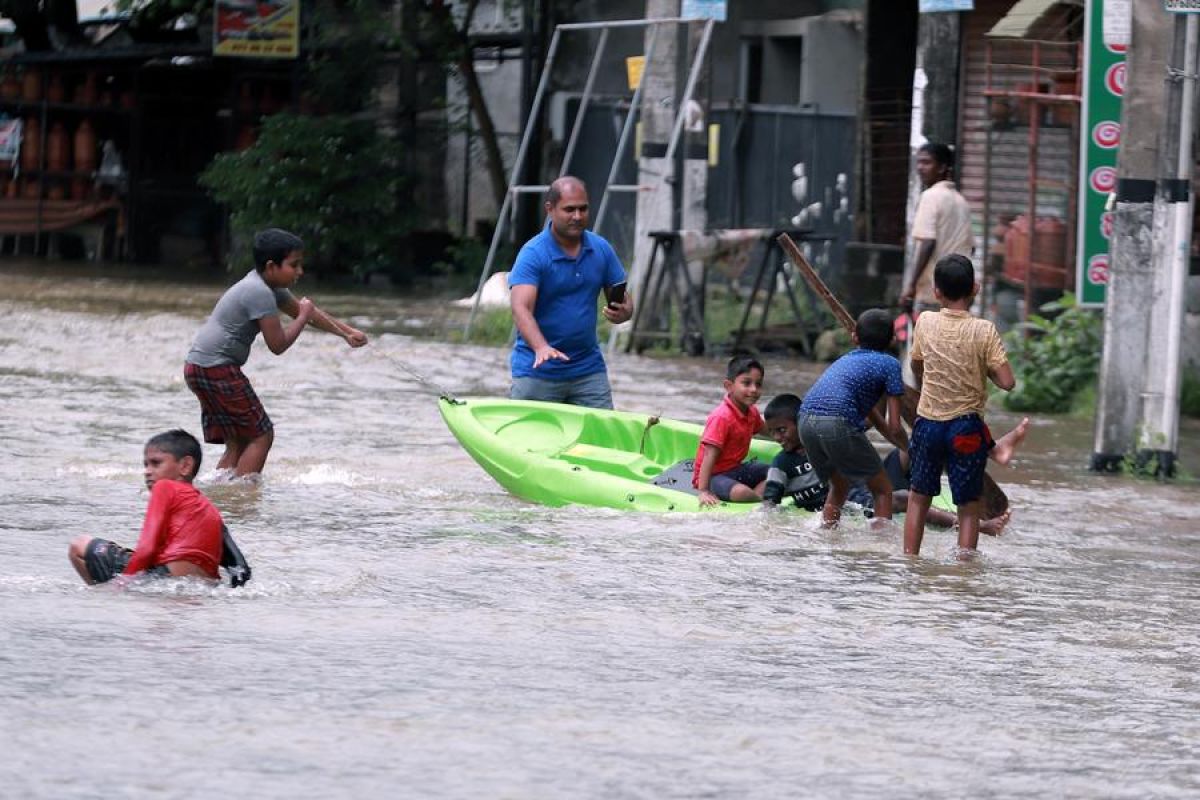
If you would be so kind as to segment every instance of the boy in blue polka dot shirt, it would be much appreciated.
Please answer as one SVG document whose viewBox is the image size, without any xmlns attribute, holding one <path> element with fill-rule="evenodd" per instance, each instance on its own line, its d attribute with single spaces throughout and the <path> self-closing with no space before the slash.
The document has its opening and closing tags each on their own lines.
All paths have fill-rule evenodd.
<svg viewBox="0 0 1200 800">
<path fill-rule="evenodd" d="M 838 522 L 852 481 L 864 481 L 874 498 L 875 520 L 890 520 L 892 516 L 892 486 L 879 455 L 865 433 L 868 420 L 896 447 L 907 451 L 908 441 L 901 423 L 901 401 L 904 391 L 900 362 L 888 352 L 893 338 L 893 321 L 889 313 L 881 309 L 870 309 L 859 315 L 852 339 L 857 347 L 831 364 L 805 396 L 798 415 L 800 438 L 818 478 L 831 487 L 822 511 L 824 526 L 833 528 Z M 886 396 L 885 413 L 881 414 L 875 406 Z"/>
</svg>

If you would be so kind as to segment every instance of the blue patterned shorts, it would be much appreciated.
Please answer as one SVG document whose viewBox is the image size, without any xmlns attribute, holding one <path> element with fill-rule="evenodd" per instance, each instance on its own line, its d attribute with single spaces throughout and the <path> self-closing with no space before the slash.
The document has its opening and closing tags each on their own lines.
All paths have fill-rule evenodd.
<svg viewBox="0 0 1200 800">
<path fill-rule="evenodd" d="M 910 438 L 910 489 L 921 494 L 934 497 L 941 493 L 940 476 L 945 469 L 955 505 L 961 505 L 982 497 L 983 479 L 988 453 L 994 442 L 987 426 L 978 414 L 970 414 L 946 421 L 933 421 L 918 417 Z"/>
</svg>

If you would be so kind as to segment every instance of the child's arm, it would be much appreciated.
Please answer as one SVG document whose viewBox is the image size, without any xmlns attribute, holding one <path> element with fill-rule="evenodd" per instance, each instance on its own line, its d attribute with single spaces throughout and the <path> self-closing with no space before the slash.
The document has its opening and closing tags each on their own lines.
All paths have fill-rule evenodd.
<svg viewBox="0 0 1200 800">
<path fill-rule="evenodd" d="M 988 323 L 988 340 L 985 346 L 985 362 L 988 368 L 988 377 L 996 386 L 1005 391 L 1010 391 L 1015 385 L 1015 378 L 1001 338 L 994 326 Z"/>
<path fill-rule="evenodd" d="M 712 444 L 705 443 L 703 446 L 704 450 L 698 478 L 699 502 L 703 506 L 719 504 L 720 499 L 710 491 L 709 487 L 713 469 L 722 448 Z"/>
<path fill-rule="evenodd" d="M 158 556 L 162 553 L 166 543 L 167 524 L 170 508 L 170 491 L 168 485 L 160 481 L 153 487 L 140 535 L 132 556 L 123 573 L 129 575 L 144 571 L 154 566 Z"/>
<path fill-rule="evenodd" d="M 1005 391 L 1010 391 L 1015 385 L 1015 378 L 1010 364 L 1006 361 L 1001 367 L 989 370 L 988 376 L 996 386 Z"/>
<path fill-rule="evenodd" d="M 781 452 L 773 460 L 768 472 L 768 476 L 764 487 L 762 505 L 766 507 L 776 507 L 782 502 L 788 480 L 788 476 L 782 466 L 782 459 L 783 453 Z"/>
<path fill-rule="evenodd" d="M 261 318 L 257 321 L 264 340 L 271 352 L 277 355 L 284 353 L 295 342 L 308 322 L 314 309 L 312 302 L 306 298 L 296 302 L 293 297 L 294 309 L 286 312 L 295 318 L 285 329 L 277 314 Z"/>
<path fill-rule="evenodd" d="M 298 302 L 294 296 L 289 296 L 288 299 L 278 302 L 279 308 L 290 316 L 296 317 L 300 304 L 306 301 L 311 304 L 311 315 L 306 322 L 323 331 L 342 337 L 352 347 L 358 348 L 368 343 L 368 339 L 364 333 L 342 322 L 305 299 Z"/>
<path fill-rule="evenodd" d="M 885 404 L 885 414 L 881 414 L 876 406 L 868 412 L 868 418 L 886 440 L 904 452 L 908 450 L 908 439 L 901 422 L 901 397 L 893 395 L 888 395 Z"/>
</svg>

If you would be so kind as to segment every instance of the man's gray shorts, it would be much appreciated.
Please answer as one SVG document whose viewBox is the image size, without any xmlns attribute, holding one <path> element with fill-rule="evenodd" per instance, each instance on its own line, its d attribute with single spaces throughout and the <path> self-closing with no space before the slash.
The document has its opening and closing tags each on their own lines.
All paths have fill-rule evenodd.
<svg viewBox="0 0 1200 800">
<path fill-rule="evenodd" d="M 610 384 L 605 370 L 574 379 L 560 381 L 543 379 L 526 376 L 513 378 L 510 394 L 510 399 L 562 403 L 604 409 L 613 409 L 613 403 Z"/>
<path fill-rule="evenodd" d="M 865 481 L 872 477 L 882 469 L 882 460 L 864 432 L 843 417 L 831 416 L 817 416 L 801 413 L 799 417 L 799 434 L 814 470 L 822 482 L 828 483 L 835 470 L 850 481 L 860 480 Z"/>
</svg>

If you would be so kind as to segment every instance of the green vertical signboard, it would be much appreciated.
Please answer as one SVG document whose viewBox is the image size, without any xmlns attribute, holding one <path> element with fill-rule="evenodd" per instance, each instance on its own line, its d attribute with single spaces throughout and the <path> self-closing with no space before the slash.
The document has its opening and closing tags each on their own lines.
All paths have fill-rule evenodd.
<svg viewBox="0 0 1200 800">
<path fill-rule="evenodd" d="M 1112 213 L 1105 209 L 1111 191 L 1115 191 L 1117 176 L 1117 158 L 1121 135 L 1121 106 L 1126 74 L 1125 45 L 1104 42 L 1106 5 L 1110 13 L 1128 12 L 1128 0 L 1088 0 L 1085 30 L 1080 155 L 1079 207 L 1076 290 L 1081 305 L 1103 306 L 1110 272 L 1109 239 L 1112 232 Z"/>
</svg>

